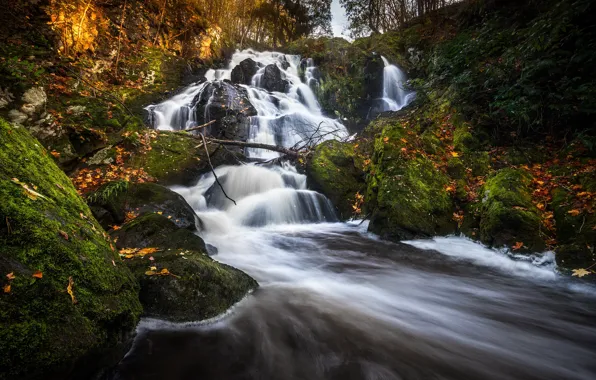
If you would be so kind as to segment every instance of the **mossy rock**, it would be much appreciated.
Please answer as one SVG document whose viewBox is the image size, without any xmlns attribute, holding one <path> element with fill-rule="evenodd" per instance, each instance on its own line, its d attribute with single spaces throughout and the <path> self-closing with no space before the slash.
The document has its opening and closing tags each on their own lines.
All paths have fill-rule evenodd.
<svg viewBox="0 0 596 380">
<path fill-rule="evenodd" d="M 557 263 L 560 267 L 573 269 L 576 268 L 588 267 L 596 262 L 596 256 L 594 250 L 596 246 L 596 217 L 594 214 L 584 213 L 577 214 L 569 212 L 573 209 L 574 198 L 570 192 L 562 188 L 557 188 L 552 191 L 552 203 L 553 213 L 557 230 L 557 234 L 556 238 L 559 244 L 556 250 L 556 257 Z"/>
<path fill-rule="evenodd" d="M 177 249 L 152 253 L 153 261 L 143 258 L 135 258 L 125 261 L 137 277 L 141 286 L 140 298 L 143 305 L 145 316 L 169 320 L 178 322 L 195 321 L 211 318 L 223 313 L 239 301 L 249 292 L 257 287 L 258 283 L 244 272 L 224 264 L 219 263 L 210 258 L 205 251 L 181 250 Z M 157 267 L 153 272 L 158 273 L 165 269 L 171 274 L 167 275 L 152 275 L 150 271 L 153 266 Z"/>
<path fill-rule="evenodd" d="M 541 231 L 547 231 L 542 225 L 538 211 L 532 202 L 530 184 L 533 177 L 527 172 L 520 169 L 507 168 L 499 171 L 487 181 L 483 188 L 482 194 L 483 198 L 480 210 L 481 217 L 480 224 L 480 237 L 481 241 L 492 246 L 512 246 L 517 242 L 523 242 L 526 250 L 533 251 L 542 251 L 545 247 L 544 240 Z"/>
<path fill-rule="evenodd" d="M 398 240 L 447 234 L 455 232 L 456 224 L 452 217 L 454 209 L 453 201 L 445 189 L 449 182 L 449 177 L 435 167 L 432 161 L 425 156 L 419 155 L 415 157 L 408 156 L 402 150 L 405 146 L 403 141 L 407 138 L 406 127 L 395 120 L 385 119 L 377 119 L 370 127 L 374 129 L 380 125 L 384 128 L 375 141 L 373 161 L 367 181 L 367 200 L 373 209 L 369 230 L 385 238 Z"/>
<path fill-rule="evenodd" d="M 488 152 L 482 151 L 469 151 L 464 153 L 461 158 L 466 168 L 470 168 L 472 176 L 476 177 L 481 176 L 486 176 L 489 172 L 491 167 L 490 162 L 490 157 Z"/>
<path fill-rule="evenodd" d="M 457 126 L 454 131 L 453 136 L 454 149 L 458 151 L 464 152 L 468 152 L 473 150 L 477 150 L 480 148 L 480 144 L 477 138 L 474 137 L 470 131 L 470 127 L 465 123 Z"/>
<path fill-rule="evenodd" d="M 111 248 L 107 235 L 93 217 L 88 207 L 77 193 L 68 177 L 58 168 L 47 151 L 23 127 L 13 127 L 0 119 L 0 198 L 0 286 L 10 285 L 10 292 L 0 294 L 0 379 L 15 378 L 67 378 L 74 373 L 89 374 L 100 367 L 110 365 L 104 358 L 106 353 L 114 354 L 113 350 L 123 349 L 127 335 L 133 331 L 141 311 L 138 295 L 138 286 L 130 271 Z M 67 291 L 70 278 L 73 283 L 74 303 Z M 42 271 L 42 278 L 32 277 L 34 271 Z M 8 282 L 7 273 L 14 273 L 15 279 Z"/>
<path fill-rule="evenodd" d="M 161 213 L 172 220 L 179 228 L 196 229 L 197 216 L 192 208 L 181 195 L 163 186 L 152 183 L 130 183 L 119 181 L 109 183 L 103 186 L 94 193 L 89 195 L 87 199 L 95 216 L 104 228 L 124 223 L 130 213 L 139 216 L 149 213 Z"/>
<path fill-rule="evenodd" d="M 315 149 L 312 157 L 307 164 L 307 170 L 309 185 L 312 189 L 320 192 L 329 198 L 336 207 L 341 218 L 345 220 L 351 217 L 354 211 L 352 207 L 355 201 L 356 194 L 363 191 L 365 187 L 364 177 L 364 173 L 358 166 L 354 145 L 349 143 L 344 143 L 334 140 L 329 140 L 318 145 Z"/>
<path fill-rule="evenodd" d="M 200 176 L 210 170 L 208 159 L 201 141 L 184 132 L 177 132 L 159 131 L 157 137 L 151 140 L 151 150 L 146 151 L 131 158 L 127 165 L 136 169 L 142 168 L 151 176 L 164 186 L 178 185 L 189 186 L 195 185 Z M 213 167 L 228 164 L 236 164 L 241 157 L 222 148 L 217 144 L 208 143 L 207 147 Z"/>
<path fill-rule="evenodd" d="M 165 216 L 155 213 L 147 213 L 127 223 L 120 229 L 111 233 L 112 237 L 116 240 L 116 245 L 119 249 L 132 247 L 137 248 L 156 247 L 193 250 L 205 252 L 206 248 L 203 239 L 194 233 L 187 229 L 178 227 L 172 220 Z"/>
</svg>

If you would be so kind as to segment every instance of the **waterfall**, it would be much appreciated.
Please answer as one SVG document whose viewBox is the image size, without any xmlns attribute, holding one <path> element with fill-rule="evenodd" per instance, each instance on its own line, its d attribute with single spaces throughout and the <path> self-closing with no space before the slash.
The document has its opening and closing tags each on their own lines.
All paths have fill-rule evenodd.
<svg viewBox="0 0 596 380">
<path fill-rule="evenodd" d="M 407 79 L 405 73 L 395 65 L 390 64 L 388 60 L 385 57 L 381 56 L 384 64 L 383 77 L 383 111 L 396 111 L 401 109 L 411 102 L 415 96 L 415 92 L 409 92 L 404 89 L 404 84 Z"/>
<path fill-rule="evenodd" d="M 225 69 L 209 70 L 205 75 L 205 82 L 192 85 L 179 94 L 164 102 L 146 107 L 152 115 L 154 127 L 163 130 L 183 130 L 191 126 L 217 119 L 209 111 L 214 103 L 229 109 L 244 109 L 239 93 L 246 93 L 246 98 L 257 114 L 249 117 L 247 141 L 282 146 L 287 148 L 312 146 L 325 140 L 346 138 L 348 134 L 344 125 L 339 121 L 325 116 L 313 91 L 318 85 L 319 72 L 312 59 L 306 60 L 305 83 L 299 77 L 300 56 L 275 52 L 257 52 L 249 49 L 235 52 Z M 280 157 L 279 153 L 263 149 L 247 148 L 244 153 L 256 163 L 249 165 L 218 167 L 216 173 L 228 196 L 235 200 L 236 205 L 223 194 L 212 173 L 203 176 L 194 187 L 174 189 L 185 197 L 205 222 L 206 229 L 215 229 L 220 233 L 225 233 L 235 226 L 262 226 L 270 224 L 287 224 L 337 221 L 332 204 L 322 195 L 306 188 L 306 177 L 296 172 L 295 168 L 286 163 L 283 167 L 275 166 L 258 166 L 258 163 Z M 232 70 L 248 57 L 257 63 L 257 71 L 248 85 L 230 83 Z M 263 88 L 263 80 L 267 65 L 276 65 L 285 84 L 285 91 L 269 91 Z M 223 92 L 228 97 L 224 105 L 218 98 Z M 204 107 L 204 112 L 200 112 L 200 107 Z"/>
</svg>

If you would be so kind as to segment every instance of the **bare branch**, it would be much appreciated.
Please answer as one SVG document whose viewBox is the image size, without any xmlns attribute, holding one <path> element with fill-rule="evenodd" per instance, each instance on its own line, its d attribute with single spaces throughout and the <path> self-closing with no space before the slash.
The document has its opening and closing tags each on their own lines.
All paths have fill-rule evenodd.
<svg viewBox="0 0 596 380">
<path fill-rule="evenodd" d="M 234 205 L 237 205 L 236 201 L 228 196 L 219 180 L 211 162 L 210 157 L 210 155 L 207 147 L 207 143 L 205 137 L 201 132 L 200 135 L 203 141 L 203 145 L 206 153 L 208 162 L 212 173 L 214 176 L 216 182 L 220 188 L 225 197 L 234 203 Z"/>
</svg>

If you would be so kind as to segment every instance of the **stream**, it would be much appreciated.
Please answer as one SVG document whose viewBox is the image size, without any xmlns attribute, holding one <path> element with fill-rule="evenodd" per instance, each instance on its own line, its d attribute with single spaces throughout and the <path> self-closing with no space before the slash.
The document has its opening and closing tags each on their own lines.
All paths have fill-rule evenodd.
<svg viewBox="0 0 596 380">
<path fill-rule="evenodd" d="M 461 237 L 446 237 L 397 243 L 386 242 L 367 232 L 367 221 L 338 222 L 330 202 L 322 195 L 308 189 L 306 177 L 289 164 L 275 165 L 265 163 L 279 154 L 251 148 L 246 154 L 256 162 L 244 165 L 217 167 L 216 172 L 227 194 L 237 202 L 236 206 L 223 195 L 211 173 L 202 176 L 195 186 L 173 188 L 189 202 L 201 220 L 201 237 L 218 250 L 212 258 L 245 271 L 259 282 L 261 286 L 225 314 L 212 320 L 179 324 L 145 318 L 139 325 L 133 347 L 115 370 L 111 380 L 270 379 L 340 380 L 483 379 L 596 379 L 596 288 L 558 275 L 552 252 L 530 256 L 515 256 L 487 248 Z M 347 138 L 347 132 L 341 121 L 328 118 L 322 112 L 311 89 L 318 84 L 309 61 L 304 79 L 299 76 L 300 57 L 245 51 L 236 53 L 227 69 L 207 73 L 211 82 L 229 79 L 231 69 L 249 56 L 261 65 L 250 86 L 243 85 L 258 114 L 251 117 L 249 141 L 276 143 L 289 147 L 308 139 Z M 209 120 L 193 111 L 192 100 L 207 87 L 204 83 L 194 85 L 168 101 L 151 107 L 157 129 L 181 129 Z M 279 65 L 289 85 L 285 93 L 260 90 L 259 78 L 267 64 Z M 407 92 L 386 90 L 382 97 L 402 96 L 391 103 L 392 109 L 407 105 Z M 393 68 L 385 71 L 400 79 Z"/>
</svg>

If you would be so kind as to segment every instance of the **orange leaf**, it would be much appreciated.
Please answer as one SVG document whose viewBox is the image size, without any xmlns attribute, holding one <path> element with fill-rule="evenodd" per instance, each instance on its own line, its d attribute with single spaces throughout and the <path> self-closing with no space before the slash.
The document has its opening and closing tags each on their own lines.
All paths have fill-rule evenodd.
<svg viewBox="0 0 596 380">
<path fill-rule="evenodd" d="M 386 136 L 386 137 L 383 138 L 383 140 L 386 144 L 387 143 L 389 139 L 390 138 Z"/>
<path fill-rule="evenodd" d="M 581 211 L 577 209 L 573 209 L 567 212 L 567 213 L 571 215 L 572 216 L 578 216 L 581 212 Z"/>
<path fill-rule="evenodd" d="M 56 158 L 59 158 L 60 157 L 60 153 L 55 150 L 51 151 L 50 154 Z"/>
<path fill-rule="evenodd" d="M 143 248 L 137 252 L 138 255 L 142 255 L 143 256 L 149 254 L 155 253 L 156 252 L 160 250 L 156 248 Z"/>
<path fill-rule="evenodd" d="M 15 279 L 15 276 L 13 272 L 10 273 L 6 275 L 6 276 L 8 280 L 12 280 Z"/>
<path fill-rule="evenodd" d="M 10 293 L 11 291 L 11 285 L 9 284 L 5 284 L 7 285 L 4 285 L 3 289 L 4 293 Z"/>
<path fill-rule="evenodd" d="M 518 250 L 522 248 L 523 246 L 523 242 L 516 242 L 516 244 L 511 248 L 514 250 Z"/>
<path fill-rule="evenodd" d="M 110 227 L 115 231 L 120 230 L 121 228 L 121 226 L 114 225 Z"/>
<path fill-rule="evenodd" d="M 40 279 L 43 277 L 43 273 L 41 271 L 37 270 L 33 273 L 32 277 Z"/>
</svg>

